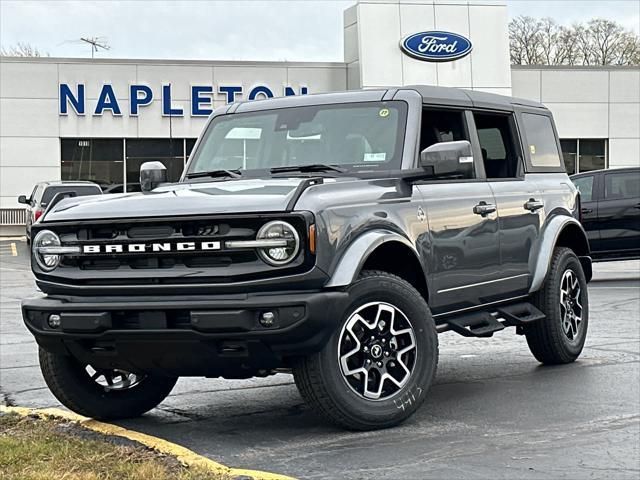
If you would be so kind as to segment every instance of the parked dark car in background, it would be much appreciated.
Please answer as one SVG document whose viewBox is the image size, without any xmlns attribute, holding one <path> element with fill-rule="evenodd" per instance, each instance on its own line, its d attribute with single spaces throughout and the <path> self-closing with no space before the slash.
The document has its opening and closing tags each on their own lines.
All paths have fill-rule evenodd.
<svg viewBox="0 0 640 480">
<path fill-rule="evenodd" d="M 581 192 L 582 214 L 582 222 L 588 236 L 592 257 L 596 261 L 632 259 L 640 258 L 640 168 L 621 168 L 619 169 L 599 170 L 571 176 L 572 180 Z"/>
<path fill-rule="evenodd" d="M 102 186 L 104 194 L 124 193 L 124 184 L 112 184 L 110 185 Z M 127 193 L 136 192 L 140 192 L 141 188 L 140 183 L 128 183 L 126 187 L 127 187 Z"/>
<path fill-rule="evenodd" d="M 17 202 L 27 205 L 27 212 L 26 229 L 27 241 L 29 242 L 32 224 L 38 221 L 46 210 L 48 205 L 58 193 L 67 192 L 71 192 L 73 196 L 102 195 L 102 190 L 99 185 L 88 181 L 49 181 L 36 184 L 30 196 L 20 195 Z"/>
</svg>

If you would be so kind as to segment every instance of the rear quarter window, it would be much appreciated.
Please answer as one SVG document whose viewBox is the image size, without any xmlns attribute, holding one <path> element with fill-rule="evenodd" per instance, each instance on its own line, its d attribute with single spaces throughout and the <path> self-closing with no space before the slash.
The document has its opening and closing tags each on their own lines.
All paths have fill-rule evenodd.
<svg viewBox="0 0 640 480">
<path fill-rule="evenodd" d="M 534 167 L 552 168 L 556 169 L 561 167 L 561 159 L 554 131 L 551 120 L 548 116 L 528 113 L 522 113 L 523 124 L 527 141 L 527 147 L 530 157 L 531 165 Z"/>
</svg>

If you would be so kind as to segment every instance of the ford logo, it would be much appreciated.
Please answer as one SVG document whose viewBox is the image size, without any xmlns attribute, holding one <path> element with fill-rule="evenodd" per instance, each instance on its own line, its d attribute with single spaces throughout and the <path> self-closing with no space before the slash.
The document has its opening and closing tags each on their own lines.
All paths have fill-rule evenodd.
<svg viewBox="0 0 640 480">
<path fill-rule="evenodd" d="M 429 61 L 449 61 L 461 58 L 467 55 L 472 49 L 471 41 L 465 37 L 454 33 L 441 31 L 428 31 L 412 34 L 406 37 L 401 42 L 401 49 L 408 55 L 420 60 Z"/>
</svg>

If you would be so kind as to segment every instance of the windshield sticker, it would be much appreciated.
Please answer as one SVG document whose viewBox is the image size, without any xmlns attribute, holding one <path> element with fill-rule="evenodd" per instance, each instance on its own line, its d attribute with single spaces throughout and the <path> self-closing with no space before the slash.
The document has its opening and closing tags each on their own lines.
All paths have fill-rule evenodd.
<svg viewBox="0 0 640 480">
<path fill-rule="evenodd" d="M 386 152 L 381 152 L 383 153 L 365 153 L 363 157 L 363 161 L 368 162 L 384 162 L 386 159 Z"/>
<path fill-rule="evenodd" d="M 379 110 L 379 116 L 383 118 L 388 116 L 389 114 L 389 109 L 387 108 L 383 108 Z"/>
</svg>

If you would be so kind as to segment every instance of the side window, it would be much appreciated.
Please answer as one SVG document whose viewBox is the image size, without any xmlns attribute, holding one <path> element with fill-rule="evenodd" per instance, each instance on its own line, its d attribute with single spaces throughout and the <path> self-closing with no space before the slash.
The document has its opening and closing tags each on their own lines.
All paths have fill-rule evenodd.
<svg viewBox="0 0 640 480">
<path fill-rule="evenodd" d="M 44 191 L 44 187 L 41 185 L 39 185 L 34 192 L 32 198 L 32 202 L 34 205 L 38 203 L 40 203 Z"/>
<path fill-rule="evenodd" d="M 469 140 L 467 135 L 462 111 L 451 111 L 435 109 L 423 109 L 420 145 L 420 151 L 436 143 L 443 142 L 465 140 Z"/>
<path fill-rule="evenodd" d="M 549 116 L 525 113 L 522 116 L 524 128 L 528 144 L 527 146 L 533 167 L 552 167 L 556 168 L 561 167 L 561 161 L 551 120 Z"/>
<path fill-rule="evenodd" d="M 512 115 L 496 114 L 474 113 L 474 117 L 478 134 L 486 174 L 487 178 L 515 178 L 518 174 L 518 165 L 520 159 L 514 133 L 514 125 Z"/>
<path fill-rule="evenodd" d="M 37 191 L 39 187 L 37 184 L 32 191 L 30 196 L 29 198 L 32 203 L 35 200 Z"/>
<path fill-rule="evenodd" d="M 640 172 L 622 172 L 618 173 L 609 173 L 605 174 L 605 190 L 604 199 L 606 200 L 625 199 L 635 199 L 640 200 Z"/>
<path fill-rule="evenodd" d="M 589 202 L 593 200 L 593 196 L 594 176 L 587 176 L 574 179 L 573 182 L 580 192 L 581 196 L 581 200 L 584 202 Z"/>
</svg>

